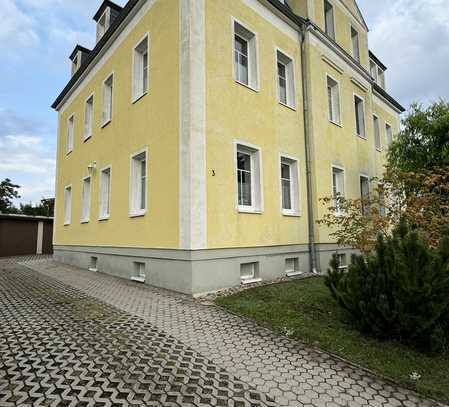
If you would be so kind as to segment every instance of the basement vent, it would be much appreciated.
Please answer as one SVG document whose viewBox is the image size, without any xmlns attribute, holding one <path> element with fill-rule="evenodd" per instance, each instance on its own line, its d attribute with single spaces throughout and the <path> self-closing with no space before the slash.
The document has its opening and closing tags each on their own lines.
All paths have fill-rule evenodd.
<svg viewBox="0 0 449 407">
<path fill-rule="evenodd" d="M 96 257 L 92 256 L 91 258 L 90 256 L 90 264 L 89 271 L 94 272 L 98 272 L 98 257 Z"/>
<path fill-rule="evenodd" d="M 258 282 L 262 280 L 259 276 L 259 264 L 258 262 L 254 262 L 252 263 L 242 263 L 240 266 L 240 275 L 242 284 L 248 284 Z"/>
<path fill-rule="evenodd" d="M 297 257 L 293 258 L 287 258 L 285 261 L 285 270 L 287 277 L 291 277 L 303 274 L 301 273 L 299 266 L 299 259 L 300 258 Z"/>
<path fill-rule="evenodd" d="M 140 282 L 141 283 L 145 283 L 146 277 L 146 264 L 142 262 L 133 262 L 134 275 L 131 278 L 132 281 Z"/>
</svg>

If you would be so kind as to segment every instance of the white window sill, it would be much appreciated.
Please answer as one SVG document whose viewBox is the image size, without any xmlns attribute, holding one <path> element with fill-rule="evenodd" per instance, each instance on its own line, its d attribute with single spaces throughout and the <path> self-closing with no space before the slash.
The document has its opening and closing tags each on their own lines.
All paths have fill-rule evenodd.
<svg viewBox="0 0 449 407">
<path fill-rule="evenodd" d="M 66 156 L 70 155 L 72 153 L 73 149 L 72 149 L 68 151 L 66 151 Z"/>
<path fill-rule="evenodd" d="M 365 141 L 367 141 L 367 137 L 366 136 L 357 134 L 357 137 Z"/>
<path fill-rule="evenodd" d="M 286 273 L 287 277 L 293 277 L 303 275 L 304 273 L 300 271 L 289 271 Z"/>
<path fill-rule="evenodd" d="M 299 217 L 302 215 L 299 212 L 295 211 L 282 210 L 282 215 L 288 217 Z"/>
<path fill-rule="evenodd" d="M 148 94 L 148 91 L 145 92 L 139 95 L 134 96 L 132 100 L 132 104 L 135 104 L 136 103 L 141 99 Z"/>
<path fill-rule="evenodd" d="M 146 212 L 146 210 L 143 210 L 139 211 L 133 211 L 129 213 L 129 217 L 133 218 L 137 217 L 141 217 L 145 216 Z"/>
<path fill-rule="evenodd" d="M 146 278 L 144 277 L 132 277 L 130 278 L 131 280 L 132 281 L 140 283 L 145 283 Z"/>
<path fill-rule="evenodd" d="M 65 221 L 64 226 L 70 226 L 71 223 L 70 222 L 66 222 Z"/>
<path fill-rule="evenodd" d="M 98 269 L 94 268 L 89 268 L 88 270 L 91 272 L 98 272 Z"/>
<path fill-rule="evenodd" d="M 332 120 L 329 120 L 330 123 L 340 128 L 344 127 L 342 125 L 342 124 Z"/>
<path fill-rule="evenodd" d="M 80 221 L 81 224 L 85 224 L 89 223 L 90 219 L 84 219 Z"/>
<path fill-rule="evenodd" d="M 253 87 L 248 84 L 246 84 L 237 80 L 236 78 L 235 81 L 235 82 L 240 85 L 246 88 L 258 93 L 259 91 L 259 89 Z"/>
<path fill-rule="evenodd" d="M 97 219 L 100 221 L 104 221 L 109 220 L 110 216 L 111 215 L 103 215 L 105 216 L 101 216 Z"/>
<path fill-rule="evenodd" d="M 382 148 L 376 148 L 376 151 L 381 153 L 383 150 Z"/>
<path fill-rule="evenodd" d="M 237 210 L 239 213 L 252 214 L 262 214 L 262 210 L 260 209 L 253 208 L 249 207 L 240 207 L 240 205 L 237 209 Z"/>
<path fill-rule="evenodd" d="M 112 119 L 110 119 L 106 120 L 106 121 L 102 123 L 101 128 L 105 128 L 110 122 L 111 124 Z"/>
<path fill-rule="evenodd" d="M 87 142 L 88 140 L 92 138 L 92 134 L 88 135 L 86 135 L 83 140 L 83 142 Z"/>
<path fill-rule="evenodd" d="M 252 279 L 242 279 L 241 282 L 242 285 L 245 285 L 257 283 L 262 281 L 262 279 L 260 278 L 254 278 Z"/>
<path fill-rule="evenodd" d="M 287 104 L 280 101 L 279 100 L 279 105 L 280 105 L 289 109 L 296 112 L 296 107 L 292 105 Z"/>
</svg>

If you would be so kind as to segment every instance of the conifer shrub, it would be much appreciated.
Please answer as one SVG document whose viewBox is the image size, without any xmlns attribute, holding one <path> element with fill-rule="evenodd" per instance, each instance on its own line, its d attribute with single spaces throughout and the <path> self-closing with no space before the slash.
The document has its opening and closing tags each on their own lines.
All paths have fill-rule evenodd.
<svg viewBox="0 0 449 407">
<path fill-rule="evenodd" d="M 432 250 L 426 241 L 422 239 L 417 231 L 410 228 L 403 219 L 391 236 L 386 237 L 379 235 L 373 254 L 360 256 L 354 255 L 347 272 L 339 268 L 337 256 L 333 257 L 325 282 L 338 304 L 349 312 L 355 325 L 360 331 L 380 339 L 391 339 L 404 342 L 426 351 L 448 351 L 449 337 L 449 233 L 445 233 L 438 248 Z"/>
</svg>

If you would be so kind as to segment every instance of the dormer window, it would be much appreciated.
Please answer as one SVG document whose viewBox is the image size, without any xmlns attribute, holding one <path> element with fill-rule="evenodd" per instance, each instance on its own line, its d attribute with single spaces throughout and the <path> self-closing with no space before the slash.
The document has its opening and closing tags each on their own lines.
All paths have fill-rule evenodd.
<svg viewBox="0 0 449 407">
<path fill-rule="evenodd" d="M 385 72 L 386 68 L 376 56 L 370 51 L 370 73 L 376 84 L 382 88 L 385 89 Z"/>
<path fill-rule="evenodd" d="M 81 57 L 80 59 L 79 51 L 78 54 L 73 58 L 72 63 L 72 76 L 74 75 L 79 68 L 80 67 L 80 63 Z"/>
<path fill-rule="evenodd" d="M 122 10 L 122 7 L 116 4 L 109 0 L 104 0 L 94 17 L 94 19 L 97 23 L 97 33 L 96 38 L 97 44 L 108 30 L 117 16 L 119 15 Z"/>
<path fill-rule="evenodd" d="M 81 46 L 82 45 L 77 45 L 74 50 L 70 56 L 71 64 L 71 72 L 72 76 L 78 71 L 86 60 L 91 51 L 91 50 Z"/>
</svg>

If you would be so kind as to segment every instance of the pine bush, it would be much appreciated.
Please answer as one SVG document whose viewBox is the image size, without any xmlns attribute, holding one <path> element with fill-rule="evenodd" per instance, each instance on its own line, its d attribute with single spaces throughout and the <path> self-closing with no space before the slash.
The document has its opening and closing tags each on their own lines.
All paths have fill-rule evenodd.
<svg viewBox="0 0 449 407">
<path fill-rule="evenodd" d="M 350 313 L 357 328 L 365 333 L 381 339 L 393 339 L 408 343 L 427 351 L 440 351 L 448 348 L 449 340 L 449 233 L 445 234 L 438 249 L 432 250 L 416 230 L 412 230 L 403 220 L 390 237 L 379 236 L 373 255 L 360 256 L 354 255 L 347 272 L 339 269 L 336 255 L 332 259 L 326 280 L 326 284 L 339 304 Z"/>
</svg>

